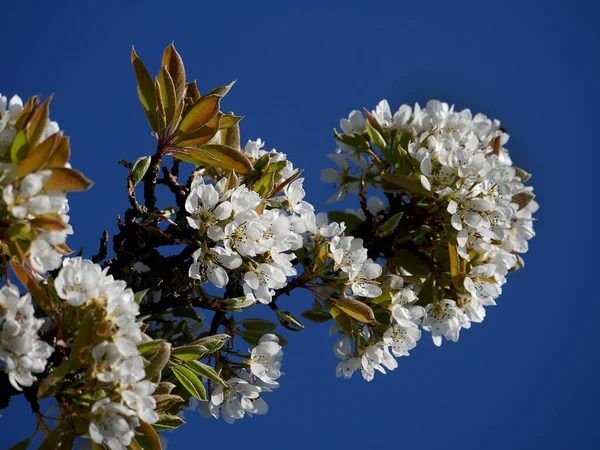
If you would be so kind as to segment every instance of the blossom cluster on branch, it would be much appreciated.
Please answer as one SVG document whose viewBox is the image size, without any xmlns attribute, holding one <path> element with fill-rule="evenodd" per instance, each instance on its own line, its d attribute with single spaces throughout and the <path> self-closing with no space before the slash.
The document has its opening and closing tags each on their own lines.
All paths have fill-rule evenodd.
<svg viewBox="0 0 600 450">
<path fill-rule="evenodd" d="M 438 347 L 444 338 L 457 342 L 460 331 L 484 319 L 486 306 L 494 305 L 509 272 L 524 266 L 520 254 L 527 251 L 537 205 L 525 171 L 514 166 L 505 146 L 509 136 L 499 122 L 431 100 L 424 109 L 403 105 L 393 115 L 385 99 L 372 111 L 353 111 L 334 134 L 339 149 L 329 157 L 337 167 L 323 170 L 322 180 L 336 184 L 331 203 L 356 194 L 359 209 L 318 213 L 307 199 L 302 172 L 281 152 L 266 149 L 260 138 L 241 145 L 240 116 L 221 111 L 221 103 L 234 83 L 201 94 L 195 81 L 187 81 L 184 65 L 173 44 L 165 49 L 158 74 L 154 79 L 133 49 L 131 56 L 140 101 L 157 146 L 134 162 L 119 161 L 128 170 L 123 184 L 130 206 L 118 219 L 110 250 L 108 230 L 102 235 L 98 252 L 89 259 L 71 255 L 66 239 L 73 231 L 69 224 L 67 192 L 87 190 L 92 183 L 69 165 L 69 141 L 49 118 L 49 101 L 0 98 L 0 262 L 5 285 L 0 288 L 0 406 L 23 390 L 45 438 L 42 448 L 73 448 L 77 439 L 90 439 L 95 449 L 161 449 L 166 444 L 165 432 L 185 424 L 185 410 L 196 410 L 205 418 L 222 418 L 228 423 L 268 412 L 264 395 L 279 387 L 284 349 L 291 334 L 305 329 L 303 322 L 330 323 L 331 334 L 339 334 L 333 349 L 338 361 L 336 376 L 348 378 L 358 371 L 366 381 L 399 366 L 396 358 L 409 355 L 426 330 Z M 281 307 L 286 297 L 301 288 L 315 298 L 299 317 Z M 50 427 L 39 401 L 51 398 L 59 411 Z M 172 197 L 157 196 L 157 185 L 166 186 Z M 21 284 L 29 293 L 21 296 L 15 283 Z M 27 449 L 31 437 L 17 445 Z"/>
</svg>

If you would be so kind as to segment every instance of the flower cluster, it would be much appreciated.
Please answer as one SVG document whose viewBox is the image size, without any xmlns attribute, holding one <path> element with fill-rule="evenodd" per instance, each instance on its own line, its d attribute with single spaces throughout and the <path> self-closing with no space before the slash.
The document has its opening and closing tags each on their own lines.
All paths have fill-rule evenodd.
<svg viewBox="0 0 600 450">
<path fill-rule="evenodd" d="M 99 444 L 105 443 L 111 449 L 124 449 L 130 444 L 134 434 L 134 429 L 140 425 L 140 420 L 149 423 L 155 423 L 158 419 L 155 399 L 151 396 L 157 385 L 145 379 L 144 361 L 137 347 L 142 341 L 141 323 L 136 319 L 139 313 L 139 306 L 134 300 L 134 294 L 123 281 L 116 280 L 91 261 L 77 257 L 65 259 L 55 282 L 58 296 L 74 307 L 82 307 L 99 315 L 95 326 L 105 327 L 105 338 L 99 342 L 94 342 L 91 352 L 93 363 L 91 371 L 95 379 L 104 384 L 103 388 L 108 395 L 94 403 L 91 410 L 92 418 L 89 427 L 89 434 L 93 441 Z"/>
<path fill-rule="evenodd" d="M 250 372 L 245 369 L 238 370 L 235 376 L 228 379 L 225 386 L 217 385 L 213 389 L 209 402 L 204 402 L 199 405 L 199 411 L 203 418 L 218 418 L 220 413 L 227 424 L 243 418 L 247 413 L 250 417 L 254 414 L 266 414 L 268 410 L 267 404 L 260 394 L 270 392 L 279 386 L 277 380 L 282 374 L 280 370 L 283 352 L 277 336 L 269 333 L 262 336 L 257 346 L 251 350 L 250 359 L 248 363 L 250 367 Z"/>
<path fill-rule="evenodd" d="M 31 100 L 24 106 L 20 97 L 14 96 L 7 103 L 7 98 L 0 95 L 0 187 L 2 194 L 0 205 L 0 215 L 13 226 L 7 227 L 4 238 L 9 241 L 21 240 L 21 244 L 14 244 L 15 248 L 10 250 L 26 260 L 31 267 L 41 274 L 60 267 L 62 256 L 71 252 L 65 243 L 67 236 L 74 232 L 69 224 L 69 209 L 65 191 L 78 189 L 73 185 L 69 186 L 52 178 L 53 172 L 66 170 L 65 175 L 69 178 L 74 172 L 68 162 L 69 154 L 68 139 L 61 136 L 57 123 L 44 118 L 43 113 L 47 111 L 47 102 L 36 111 Z M 29 242 L 28 248 L 22 248 L 22 241 Z"/>
<path fill-rule="evenodd" d="M 239 269 L 244 282 L 243 286 L 244 294 L 249 300 L 266 304 L 271 302 L 276 290 L 285 286 L 289 277 L 298 274 L 292 263 L 296 258 L 294 252 L 304 246 L 303 234 L 321 232 L 332 235 L 341 233 L 344 229 L 337 224 L 327 225 L 323 214 L 315 214 L 313 206 L 304 200 L 303 178 L 294 178 L 298 174 L 282 152 L 260 150 L 264 144 L 258 140 L 248 142 L 245 151 L 251 158 L 268 157 L 270 164 L 283 163 L 282 170 L 276 173 L 275 184 L 290 180 L 282 190 L 282 195 L 273 199 L 264 198 L 243 184 L 227 190 L 228 179 L 222 178 L 214 184 L 210 184 L 200 175 L 195 178 L 185 204 L 188 215 L 189 225 L 208 237 L 208 242 L 194 252 L 192 265 L 189 270 L 190 277 L 204 282 L 209 281 L 220 289 L 229 282 L 228 271 Z"/>
<path fill-rule="evenodd" d="M 321 179 L 337 184 L 333 200 L 343 199 L 348 193 L 357 193 L 360 185 L 382 187 L 388 192 L 389 206 L 372 196 L 364 209 L 355 214 L 367 221 L 366 213 L 378 224 L 396 214 L 413 214 L 424 219 L 419 223 L 402 223 L 396 232 L 401 230 L 406 234 L 390 238 L 389 247 L 382 250 L 380 256 L 388 261 L 383 270 L 385 277 L 398 277 L 384 291 L 370 288 L 377 304 L 389 304 L 391 325 L 384 333 L 363 330 L 356 340 L 361 343 L 352 351 L 351 340 L 343 338 L 333 350 L 343 360 L 338 367 L 338 375 L 347 377 L 360 368 L 366 380 L 372 378 L 372 368 L 381 369 L 389 359 L 387 347 L 397 356 L 407 355 L 421 336 L 420 328 L 431 333 L 434 344 L 440 346 L 443 338 L 458 341 L 460 330 L 484 319 L 486 306 L 494 305 L 509 272 L 524 265 L 519 254 L 528 251 L 528 240 L 534 236 L 533 215 L 538 209 L 532 187 L 524 185 L 531 175 L 514 166 L 505 145 L 509 137 L 499 122 L 480 114 L 473 116 L 469 110 L 456 111 L 448 104 L 433 100 L 424 107 L 403 105 L 392 115 L 388 102 L 384 100 L 365 118 L 360 111 L 354 111 L 340 123 L 343 134 L 336 134 L 339 148 L 330 158 L 339 166 L 339 170 L 325 169 Z M 367 255 L 351 248 L 353 242 L 346 237 L 338 241 L 346 246 L 344 254 L 332 241 L 332 251 L 339 266 L 343 257 L 365 259 Z M 353 292 L 368 298 L 367 292 L 353 286 Z M 421 261 L 428 261 L 429 274 L 422 272 Z M 411 281 L 404 287 L 398 274 Z M 382 273 L 370 268 L 374 279 Z"/>
<path fill-rule="evenodd" d="M 12 386 L 18 390 L 22 390 L 21 386 L 31 386 L 36 379 L 33 373 L 42 373 L 45 369 L 49 357 L 54 349 L 48 344 L 40 339 L 39 332 L 44 323 L 44 319 L 39 319 L 34 316 L 34 309 L 30 294 L 20 295 L 18 289 L 13 285 L 11 286 L 4 286 L 0 288 L 0 359 L 5 365 L 4 369 Z"/>
</svg>

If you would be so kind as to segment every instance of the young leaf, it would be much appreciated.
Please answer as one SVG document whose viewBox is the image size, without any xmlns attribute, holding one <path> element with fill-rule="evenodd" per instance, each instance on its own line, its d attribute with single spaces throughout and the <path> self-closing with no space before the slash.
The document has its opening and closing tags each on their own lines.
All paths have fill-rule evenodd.
<svg viewBox="0 0 600 450">
<path fill-rule="evenodd" d="M 62 136 L 61 131 L 50 136 L 43 142 L 36 147 L 30 150 L 18 166 L 17 175 L 19 179 L 30 173 L 35 172 L 43 168 L 58 145 Z"/>
<path fill-rule="evenodd" d="M 383 153 L 387 153 L 387 145 L 385 140 L 382 135 L 367 122 L 366 124 L 367 132 L 370 138 L 379 150 Z"/>
<path fill-rule="evenodd" d="M 173 122 L 177 101 L 174 83 L 166 67 L 162 67 L 157 78 L 157 86 L 158 84 L 162 104 L 165 111 L 165 118 L 167 126 Z"/>
<path fill-rule="evenodd" d="M 74 169 L 66 168 L 57 168 L 52 169 L 52 173 L 43 187 L 48 190 L 56 190 L 69 192 L 70 191 L 80 191 L 89 189 L 94 183 L 88 179 L 82 174 Z"/>
<path fill-rule="evenodd" d="M 187 149 L 192 157 L 204 164 L 215 166 L 228 170 L 234 170 L 240 174 L 247 174 L 252 172 L 253 168 L 252 164 L 244 154 L 240 151 L 224 145 L 216 144 L 208 144 L 196 149 Z"/>
<path fill-rule="evenodd" d="M 513 196 L 511 201 L 512 203 L 516 203 L 519 207 L 518 209 L 519 211 L 523 209 L 528 206 L 531 201 L 535 198 L 535 194 L 531 192 L 522 192 Z"/>
<path fill-rule="evenodd" d="M 171 392 L 176 386 L 175 384 L 168 382 L 160 382 L 155 390 L 153 395 L 155 396 L 160 395 L 166 395 L 171 393 Z"/>
<path fill-rule="evenodd" d="M 240 129 L 238 124 L 232 126 L 221 131 L 222 137 L 222 143 L 227 146 L 239 151 L 241 150 L 240 133 Z"/>
<path fill-rule="evenodd" d="M 353 321 L 351 317 L 343 312 L 341 309 L 336 306 L 329 307 L 329 311 L 331 315 L 334 319 L 340 328 L 345 331 L 348 336 L 353 336 Z"/>
<path fill-rule="evenodd" d="M 205 125 L 189 133 L 178 134 L 174 139 L 174 143 L 182 147 L 195 147 L 206 144 L 212 139 L 213 139 L 219 130 L 221 116 L 218 113 L 214 118 Z"/>
<path fill-rule="evenodd" d="M 225 86 L 219 87 L 211 91 L 207 94 L 205 95 L 216 95 L 222 98 L 223 97 L 228 93 L 231 88 L 236 82 L 238 80 L 233 80 L 230 84 Z"/>
<path fill-rule="evenodd" d="M 162 62 L 162 66 L 166 67 L 173 81 L 176 94 L 176 98 L 178 102 L 182 100 L 186 90 L 186 77 L 184 65 L 181 57 L 175 48 L 172 42 L 163 52 Z"/>
<path fill-rule="evenodd" d="M 162 448 L 158 434 L 151 425 L 141 420 L 140 426 L 135 430 L 136 434 L 134 438 L 140 448 L 144 450 L 162 450 Z"/>
<path fill-rule="evenodd" d="M 53 313 L 53 305 L 51 300 L 32 273 L 21 265 L 11 260 L 10 264 L 13 271 L 26 290 L 30 292 L 34 299 L 43 310 L 51 317 Z"/>
<path fill-rule="evenodd" d="M 163 413 L 159 415 L 159 420 L 153 424 L 153 427 L 158 430 L 173 430 L 186 423 L 181 417 L 175 415 Z"/>
<path fill-rule="evenodd" d="M 207 400 L 206 391 L 202 383 L 194 373 L 190 370 L 184 367 L 180 366 L 172 366 L 171 369 L 176 378 L 177 378 L 183 387 L 194 397 L 199 400 L 205 401 Z"/>
<path fill-rule="evenodd" d="M 131 59 L 137 82 L 138 94 L 145 111 L 151 113 L 155 113 L 157 107 L 155 93 L 155 87 L 152 78 L 141 60 L 136 53 L 134 47 L 132 47 Z"/>
<path fill-rule="evenodd" d="M 29 123 L 27 130 L 27 135 L 29 143 L 32 148 L 38 145 L 49 122 L 49 105 L 51 98 L 46 99 L 34 113 Z"/>
<path fill-rule="evenodd" d="M 64 167 L 69 160 L 70 156 L 70 142 L 68 137 L 62 137 L 52 153 L 43 168 L 50 169 Z"/>
<path fill-rule="evenodd" d="M 366 304 L 359 301 L 347 298 L 339 298 L 334 301 L 338 308 L 347 314 L 355 319 L 365 323 L 373 322 L 375 318 L 374 314 L 371 308 Z"/>
<path fill-rule="evenodd" d="M 233 126 L 239 123 L 244 117 L 242 116 L 236 116 L 232 113 L 228 113 L 230 114 L 223 115 L 219 124 L 219 128 L 221 129 L 225 129 Z"/>
<path fill-rule="evenodd" d="M 193 105 L 189 112 L 184 117 L 179 126 L 179 131 L 186 133 L 196 130 L 207 123 L 216 116 L 220 108 L 220 97 L 216 95 L 208 95 L 203 97 Z"/>
<path fill-rule="evenodd" d="M 177 395 L 169 394 L 158 394 L 154 393 L 153 396 L 156 402 L 156 411 L 168 411 L 172 407 L 177 404 L 183 402 L 183 398 Z"/>
</svg>

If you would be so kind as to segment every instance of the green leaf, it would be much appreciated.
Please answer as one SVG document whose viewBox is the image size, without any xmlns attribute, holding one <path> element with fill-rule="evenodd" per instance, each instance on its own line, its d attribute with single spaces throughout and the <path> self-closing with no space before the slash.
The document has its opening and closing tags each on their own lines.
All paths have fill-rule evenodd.
<svg viewBox="0 0 600 450">
<path fill-rule="evenodd" d="M 268 332 L 273 331 L 277 328 L 276 324 L 268 320 L 257 318 L 251 318 L 245 319 L 239 321 L 238 323 L 244 326 L 248 330 Z"/>
<path fill-rule="evenodd" d="M 191 361 L 186 364 L 186 367 L 202 377 L 209 379 L 223 386 L 226 386 L 226 382 L 221 378 L 214 368 L 208 365 L 202 363 L 198 361 Z"/>
<path fill-rule="evenodd" d="M 185 424 L 186 422 L 178 416 L 164 413 L 159 414 L 159 420 L 153 424 L 153 427 L 158 430 L 172 430 L 177 428 L 180 426 Z"/>
<path fill-rule="evenodd" d="M 79 172 L 70 168 L 54 168 L 51 175 L 47 180 L 44 186 L 45 190 L 56 190 L 68 192 L 75 191 L 81 191 L 89 189 L 94 183 Z"/>
<path fill-rule="evenodd" d="M 358 150 L 367 150 L 369 147 L 368 141 L 365 138 L 365 137 L 359 134 L 339 134 L 334 128 L 333 133 L 336 140 L 340 142 Z"/>
<path fill-rule="evenodd" d="M 33 436 L 23 440 L 18 443 L 12 446 L 7 450 L 27 450 L 28 447 L 33 437 Z"/>
<path fill-rule="evenodd" d="M 166 342 L 162 339 L 158 339 L 142 343 L 137 346 L 138 350 L 142 356 L 147 356 L 156 354 L 156 353 L 161 345 L 161 343 Z"/>
<path fill-rule="evenodd" d="M 458 279 L 460 272 L 460 261 L 456 246 L 448 242 L 448 249 L 450 264 L 451 271 L 451 275 L 455 282 L 456 283 Z"/>
<path fill-rule="evenodd" d="M 357 300 L 346 298 L 341 298 L 333 300 L 338 308 L 347 314 L 355 319 L 365 323 L 369 323 L 374 321 L 375 319 L 374 313 L 370 307 L 364 303 Z"/>
<path fill-rule="evenodd" d="M 376 146 L 382 153 L 387 154 L 387 145 L 385 140 L 381 134 L 367 122 L 366 124 L 367 132 L 370 138 Z"/>
<path fill-rule="evenodd" d="M 206 347 L 202 345 L 186 345 L 188 346 L 183 346 L 172 349 L 171 354 L 174 357 L 183 361 L 191 361 L 196 360 L 200 358 L 209 353 L 210 353 Z"/>
<path fill-rule="evenodd" d="M 371 299 L 372 304 L 376 305 L 380 305 L 388 303 L 391 303 L 392 293 L 391 291 L 388 291 L 384 292 L 379 296 L 375 298 Z"/>
<path fill-rule="evenodd" d="M 205 125 L 216 116 L 220 108 L 220 97 L 216 95 L 206 95 L 196 102 L 182 120 L 179 126 L 179 130 L 183 133 L 189 133 Z"/>
<path fill-rule="evenodd" d="M 224 306 L 227 311 L 239 312 L 243 310 L 252 307 L 256 302 L 245 297 L 237 297 L 235 298 L 228 299 L 221 302 Z"/>
<path fill-rule="evenodd" d="M 194 373 L 190 370 L 184 367 L 180 366 L 172 366 L 171 369 L 176 378 L 177 378 L 183 387 L 194 397 L 199 400 L 205 401 L 207 400 L 206 391 L 202 383 Z"/>
<path fill-rule="evenodd" d="M 71 364 L 69 360 L 65 360 L 57 367 L 51 372 L 47 376 L 40 385 L 37 392 L 37 398 L 42 399 L 55 395 L 59 391 L 63 383 L 64 379 L 68 374 L 71 368 Z"/>
<path fill-rule="evenodd" d="M 134 47 L 132 47 L 131 59 L 137 82 L 138 94 L 144 110 L 150 113 L 154 113 L 157 107 L 154 82 L 142 61 L 136 54 Z"/>
<path fill-rule="evenodd" d="M 402 249 L 394 251 L 393 257 L 395 264 L 402 267 L 415 276 L 426 276 L 430 273 L 430 269 L 428 265 L 424 260 L 407 250 Z"/>
<path fill-rule="evenodd" d="M 142 180 L 147 171 L 150 166 L 151 160 L 151 156 L 145 156 L 137 159 L 133 165 L 130 172 L 132 183 L 134 187 Z"/>
<path fill-rule="evenodd" d="M 314 260 L 313 264 L 312 273 L 318 273 L 325 268 L 325 267 L 330 260 L 329 253 L 329 241 L 324 241 L 321 245 L 318 250 L 317 254 Z"/>
<path fill-rule="evenodd" d="M 400 221 L 403 215 L 403 211 L 394 215 L 390 218 L 384 223 L 378 227 L 376 231 L 376 235 L 380 237 L 386 237 L 390 235 L 394 232 Z"/>
<path fill-rule="evenodd" d="M 15 164 L 17 164 L 24 159 L 27 153 L 28 147 L 28 140 L 26 130 L 22 130 L 18 132 L 11 146 L 11 161 Z"/>
<path fill-rule="evenodd" d="M 90 355 L 93 344 L 93 339 L 95 335 L 95 331 L 94 327 L 96 324 L 96 308 L 88 308 L 78 326 L 78 332 L 71 348 L 70 360 L 73 371 L 77 371 L 87 363 L 90 363 Z"/>
<path fill-rule="evenodd" d="M 383 180 L 382 187 L 385 192 L 397 192 L 424 193 L 428 192 L 422 185 L 420 179 L 415 177 L 386 173 L 383 176 Z"/>
<path fill-rule="evenodd" d="M 363 221 L 362 219 L 354 214 L 336 211 L 328 212 L 329 219 L 330 221 L 339 223 L 344 222 L 346 227 L 346 233 L 349 233 L 362 223 Z"/>
<path fill-rule="evenodd" d="M 236 330 L 236 334 L 243 338 L 249 345 L 256 346 L 263 335 L 268 334 L 263 331 L 253 330 L 252 331 L 248 330 Z M 288 340 L 278 333 L 270 332 L 277 336 L 279 340 L 280 345 L 284 346 L 288 344 Z"/>
<path fill-rule="evenodd" d="M 430 304 L 434 302 L 435 292 L 435 281 L 432 275 L 425 282 L 422 287 L 418 295 L 418 301 L 414 304 L 425 307 Z"/>
<path fill-rule="evenodd" d="M 276 312 L 278 319 L 282 326 L 291 331 L 300 331 L 304 329 L 304 325 L 289 311 L 284 311 L 277 308 Z"/>
<path fill-rule="evenodd" d="M 322 323 L 326 322 L 332 318 L 332 317 L 329 313 L 321 312 L 316 312 L 309 310 L 301 313 L 301 316 L 308 320 L 318 323 Z"/>
<path fill-rule="evenodd" d="M 39 450 L 69 450 L 73 448 L 75 437 L 72 433 L 68 430 L 65 422 L 61 422 L 46 438 L 42 444 L 40 445 Z"/>
<path fill-rule="evenodd" d="M 197 340 L 192 343 L 194 345 L 199 345 L 203 346 L 208 350 L 207 354 L 213 353 L 220 349 L 224 344 L 230 337 L 229 335 L 225 334 L 218 334 L 216 335 L 208 336 Z"/>
</svg>

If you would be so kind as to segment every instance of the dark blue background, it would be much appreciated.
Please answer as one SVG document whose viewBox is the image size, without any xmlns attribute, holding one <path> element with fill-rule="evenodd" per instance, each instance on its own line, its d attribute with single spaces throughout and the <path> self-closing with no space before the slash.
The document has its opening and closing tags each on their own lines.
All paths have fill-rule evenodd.
<svg viewBox="0 0 600 450">
<path fill-rule="evenodd" d="M 489 310 L 487 320 L 462 334 L 459 343 L 435 348 L 427 335 L 409 358 L 399 359 L 399 369 L 368 384 L 358 377 L 349 381 L 335 379 L 335 361 L 327 327 L 308 324 L 286 349 L 280 390 L 265 397 L 270 407 L 269 415 L 240 421 L 231 426 L 187 413 L 189 424 L 170 436 L 170 448 L 218 448 L 237 445 L 246 449 L 373 449 L 377 448 L 474 449 L 598 449 L 598 288 L 598 224 L 592 217 L 597 206 L 599 81 L 598 7 L 594 1 L 413 2 L 345 2 L 305 2 L 145 2 L 3 1 L 0 10 L 2 33 L 0 57 L 0 92 L 9 95 L 55 94 L 51 115 L 72 138 L 72 164 L 97 182 L 90 193 L 70 195 L 75 236 L 69 241 L 72 248 L 83 246 L 88 257 L 95 253 L 102 229 L 115 230 L 115 214 L 126 209 L 125 170 L 115 162 L 151 153 L 154 145 L 137 96 L 128 54 L 132 43 L 153 74 L 158 70 L 162 49 L 173 40 L 184 59 L 189 78 L 197 78 L 202 93 L 238 78 L 223 107 L 247 117 L 242 123 L 242 140 L 260 137 L 270 146 L 284 152 L 305 171 L 307 196 L 320 211 L 332 188 L 320 184 L 319 175 L 335 145 L 330 132 L 351 109 L 374 105 L 385 96 L 395 109 L 400 104 L 437 98 L 502 120 L 512 137 L 508 145 L 515 163 L 534 174 L 533 181 L 541 208 L 525 269 L 509 277 L 498 307 Z M 16 400 L 0 419 L 1 447 L 8 446 L 27 435 L 36 427 L 25 402 Z M 311 298 L 300 294 L 284 299 L 282 304 L 301 311 Z"/>
</svg>

